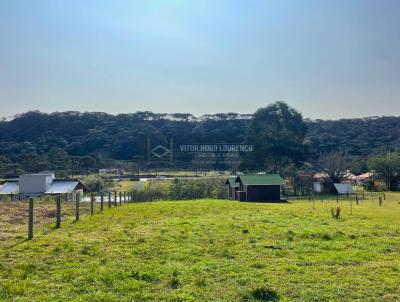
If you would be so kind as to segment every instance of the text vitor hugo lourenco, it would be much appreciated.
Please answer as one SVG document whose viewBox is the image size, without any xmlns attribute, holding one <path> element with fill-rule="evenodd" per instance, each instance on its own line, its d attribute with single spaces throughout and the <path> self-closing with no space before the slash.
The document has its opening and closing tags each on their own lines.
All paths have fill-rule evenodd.
<svg viewBox="0 0 400 302">
<path fill-rule="evenodd" d="M 179 145 L 179 151 L 182 152 L 251 152 L 253 151 L 253 147 L 252 145 L 240 144 L 189 144 L 187 145 Z"/>
</svg>

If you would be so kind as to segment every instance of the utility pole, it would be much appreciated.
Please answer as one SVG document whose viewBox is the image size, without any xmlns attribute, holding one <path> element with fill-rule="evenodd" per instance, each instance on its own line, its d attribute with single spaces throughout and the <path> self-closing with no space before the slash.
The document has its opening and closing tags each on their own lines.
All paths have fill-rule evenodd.
<svg viewBox="0 0 400 302">
<path fill-rule="evenodd" d="M 150 137 L 148 137 L 147 140 L 147 168 L 149 167 L 150 163 Z"/>
<path fill-rule="evenodd" d="M 172 170 L 173 164 L 173 139 L 171 136 L 170 141 L 170 167 Z"/>
</svg>

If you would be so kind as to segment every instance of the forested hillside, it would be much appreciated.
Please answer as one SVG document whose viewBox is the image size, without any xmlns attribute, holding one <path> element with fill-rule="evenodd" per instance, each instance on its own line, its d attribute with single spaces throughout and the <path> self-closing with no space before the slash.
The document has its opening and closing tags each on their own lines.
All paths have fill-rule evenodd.
<svg viewBox="0 0 400 302">
<path fill-rule="evenodd" d="M 103 113 L 58 112 L 49 114 L 34 111 L 19 115 L 12 120 L 0 122 L 0 161 L 21 164 L 25 170 L 36 170 L 47 167 L 42 163 L 48 161 L 54 164 L 63 160 L 63 156 L 73 161 L 77 161 L 79 166 L 88 168 L 96 163 L 109 159 L 128 160 L 135 158 L 145 158 L 147 153 L 147 137 L 151 138 L 153 144 L 168 144 L 169 138 L 173 138 L 175 145 L 195 143 L 239 143 L 243 141 L 251 116 L 232 113 L 225 114 L 207 115 L 198 118 L 188 114 L 156 114 L 149 112 L 140 112 L 129 114 L 112 115 Z M 330 121 L 319 120 L 313 121 L 307 120 L 308 130 L 306 140 L 314 154 L 329 153 L 340 149 L 352 155 L 368 156 L 400 147 L 400 117 L 375 117 L 361 119 L 345 119 Z"/>
<path fill-rule="evenodd" d="M 352 155 L 368 156 L 390 151 L 400 147 L 400 117 L 391 117 L 373 117 L 357 119 L 324 120 L 308 121 L 308 142 L 313 149 L 319 153 L 329 153 L 333 151 L 342 150 Z"/>
<path fill-rule="evenodd" d="M 147 152 L 147 137 L 151 138 L 153 144 L 168 144 L 168 140 L 172 137 L 175 144 L 227 142 L 241 142 L 250 116 L 243 116 L 236 114 L 228 114 L 208 115 L 198 118 L 188 114 L 156 114 L 149 112 L 141 112 L 130 114 L 111 115 L 104 113 L 90 113 L 68 112 L 47 114 L 38 112 L 29 112 L 18 116 L 12 120 L 0 122 L 0 153 L 12 158 L 22 153 L 34 153 L 43 154 L 55 147 L 64 149 L 70 155 L 76 156 L 93 155 L 105 158 L 128 160 L 136 156 L 145 156 Z"/>
</svg>

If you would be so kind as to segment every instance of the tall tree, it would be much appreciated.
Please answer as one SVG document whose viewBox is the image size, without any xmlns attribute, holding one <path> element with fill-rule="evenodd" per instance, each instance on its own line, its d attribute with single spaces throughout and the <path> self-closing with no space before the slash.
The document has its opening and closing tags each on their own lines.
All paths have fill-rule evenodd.
<svg viewBox="0 0 400 302">
<path fill-rule="evenodd" d="M 333 152 L 329 154 L 321 156 L 318 162 L 318 166 L 325 172 L 326 172 L 333 183 L 339 183 L 347 177 L 351 168 L 352 162 L 349 157 L 342 153 L 343 152 Z"/>
<path fill-rule="evenodd" d="M 11 162 L 7 157 L 3 156 L 0 155 L 0 174 L 1 176 L 5 174 L 8 170 L 10 166 Z"/>
<path fill-rule="evenodd" d="M 400 179 L 400 153 L 390 153 L 385 156 L 372 157 L 369 161 L 369 168 L 375 171 L 381 179 L 385 182 L 387 190 L 396 190 Z"/>
<path fill-rule="evenodd" d="M 253 145 L 253 151 L 245 154 L 241 169 L 255 171 L 266 170 L 278 173 L 284 177 L 288 168 L 299 165 L 307 159 L 308 153 L 308 149 L 304 142 L 305 137 L 307 130 L 307 126 L 300 113 L 283 102 L 276 102 L 264 108 L 258 109 L 255 113 L 250 123 L 247 134 L 245 138 L 245 143 Z"/>
</svg>

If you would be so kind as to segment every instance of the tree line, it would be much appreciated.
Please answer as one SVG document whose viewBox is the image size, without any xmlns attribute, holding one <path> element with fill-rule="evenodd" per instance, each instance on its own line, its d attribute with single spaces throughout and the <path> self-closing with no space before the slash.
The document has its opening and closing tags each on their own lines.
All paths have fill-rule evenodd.
<svg viewBox="0 0 400 302">
<path fill-rule="evenodd" d="M 254 145 L 254 152 L 244 155 L 241 170 L 269 170 L 285 175 L 296 169 L 305 169 L 308 165 L 316 168 L 319 160 L 335 153 L 341 154 L 353 165 L 352 169 L 358 172 L 366 171 L 371 157 L 378 157 L 397 150 L 400 146 L 400 117 L 374 117 L 358 119 L 323 120 L 305 120 L 300 113 L 283 102 L 277 102 L 260 109 L 252 115 L 244 115 L 233 113 L 216 114 L 196 117 L 190 114 L 158 114 L 150 112 L 141 112 L 114 115 L 98 112 L 65 112 L 45 113 L 33 111 L 18 115 L 10 120 L 0 121 L 0 176 L 18 175 L 22 172 L 35 172 L 45 170 L 54 170 L 64 175 L 86 174 L 104 167 L 122 167 L 134 170 L 146 168 L 147 151 L 147 141 L 149 137 L 153 145 L 168 145 L 171 138 L 174 145 L 198 143 L 246 143 Z M 175 158 L 177 168 L 191 167 L 192 157 L 182 154 L 179 158 Z M 232 169 L 229 165 L 215 168 Z"/>
</svg>

